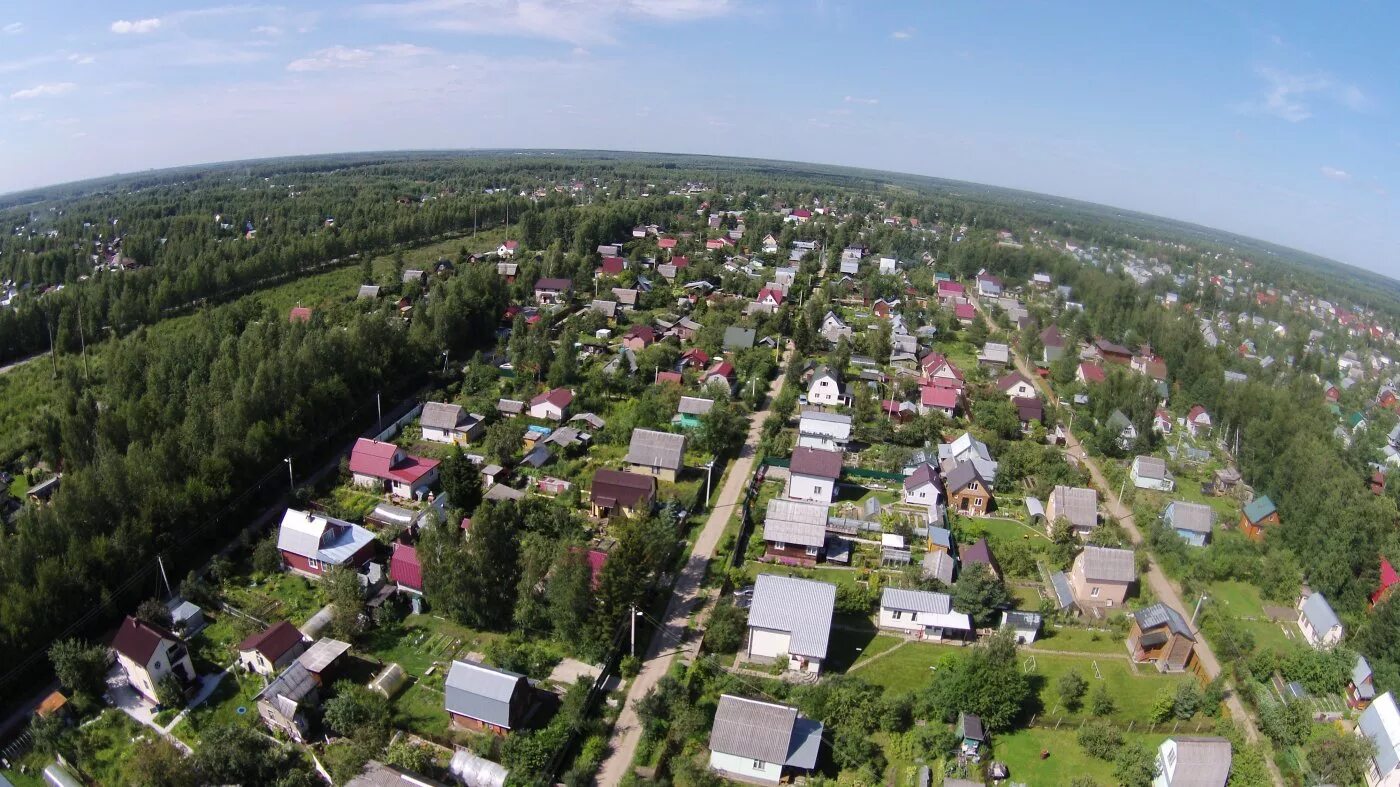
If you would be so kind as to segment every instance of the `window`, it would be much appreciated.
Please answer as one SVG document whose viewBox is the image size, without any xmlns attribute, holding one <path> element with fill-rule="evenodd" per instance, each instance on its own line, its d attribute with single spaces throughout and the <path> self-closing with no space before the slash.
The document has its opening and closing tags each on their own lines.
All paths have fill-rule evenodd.
<svg viewBox="0 0 1400 787">
<path fill-rule="evenodd" d="M 814 485 L 813 490 L 814 494 L 824 494 L 824 488 L 820 485 Z"/>
<path fill-rule="evenodd" d="M 307 558 L 308 567 L 314 569 L 319 569 L 321 565 L 319 560 L 312 558 Z"/>
<path fill-rule="evenodd" d="M 911 612 L 910 615 L 910 621 L 912 622 L 917 621 L 917 612 Z"/>
<path fill-rule="evenodd" d="M 162 669 L 162 663 L 159 661 L 155 661 L 153 665 L 153 669 L 158 670 Z"/>
<path fill-rule="evenodd" d="M 787 548 L 786 543 L 781 541 L 773 541 L 773 548 L 777 550 L 783 550 Z"/>
<path fill-rule="evenodd" d="M 897 620 L 902 619 L 903 613 L 901 610 L 892 610 L 892 619 Z"/>
<path fill-rule="evenodd" d="M 817 547 L 806 547 L 806 555 L 810 557 L 816 557 L 819 551 Z"/>
<path fill-rule="evenodd" d="M 1100 591 L 1100 587 L 1096 586 L 1091 589 L 1091 597 L 1095 597 L 1099 596 Z"/>
<path fill-rule="evenodd" d="M 755 759 L 752 764 L 753 769 L 757 770 L 761 770 L 765 769 L 767 764 L 763 761 Z"/>
</svg>

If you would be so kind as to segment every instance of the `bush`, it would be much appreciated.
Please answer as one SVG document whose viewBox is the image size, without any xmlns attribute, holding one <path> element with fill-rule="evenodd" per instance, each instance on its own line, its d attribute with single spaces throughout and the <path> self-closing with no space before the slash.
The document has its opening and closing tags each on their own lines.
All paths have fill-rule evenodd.
<svg viewBox="0 0 1400 787">
<path fill-rule="evenodd" d="M 707 650 L 718 653 L 735 653 L 742 644 L 746 629 L 747 617 L 742 610 L 729 603 L 721 603 L 713 611 L 705 633 L 705 643 Z"/>
<path fill-rule="evenodd" d="M 1091 710 L 1093 715 L 1102 717 L 1112 714 L 1116 708 L 1116 704 L 1114 699 L 1105 686 L 1101 685 L 1096 688 L 1091 697 Z"/>
<path fill-rule="evenodd" d="M 1095 720 L 1087 723 L 1078 731 L 1077 739 L 1081 747 L 1091 756 L 1104 760 L 1112 760 L 1122 746 L 1124 740 L 1121 730 L 1110 722 L 1103 720 Z"/>
</svg>

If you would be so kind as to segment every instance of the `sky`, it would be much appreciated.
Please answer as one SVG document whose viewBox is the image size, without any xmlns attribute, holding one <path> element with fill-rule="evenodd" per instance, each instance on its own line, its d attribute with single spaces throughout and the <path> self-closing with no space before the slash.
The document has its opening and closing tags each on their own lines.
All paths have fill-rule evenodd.
<svg viewBox="0 0 1400 787">
<path fill-rule="evenodd" d="M 579 148 L 721 154 L 869 167 L 991 184 L 1086 200 L 1194 222 L 1292 246 L 1400 278 L 1400 80 L 1400 3 L 1248 3 L 979 3 L 770 0 L 324 0 L 287 5 L 143 2 L 126 0 L 21 0 L 0 4 L 0 193 L 118 172 L 277 155 L 427 148 Z"/>
</svg>

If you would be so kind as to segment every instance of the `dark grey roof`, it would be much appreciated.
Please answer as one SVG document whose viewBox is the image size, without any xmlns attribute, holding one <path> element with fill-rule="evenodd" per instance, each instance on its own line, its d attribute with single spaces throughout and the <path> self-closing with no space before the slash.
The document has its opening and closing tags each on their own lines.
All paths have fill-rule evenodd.
<svg viewBox="0 0 1400 787">
<path fill-rule="evenodd" d="M 985 485 L 985 481 L 977 470 L 975 464 L 969 460 L 958 464 L 945 476 L 945 485 L 949 494 L 953 494 L 967 486 L 975 480 Z"/>
<path fill-rule="evenodd" d="M 1213 510 L 1207 505 L 1182 501 L 1174 501 L 1169 505 L 1171 516 L 1171 525 L 1174 529 L 1207 534 L 1211 532 L 1213 520 Z"/>
<path fill-rule="evenodd" d="M 715 403 L 713 399 L 687 396 L 682 396 L 679 401 L 678 406 L 678 412 L 682 414 L 695 415 L 703 415 L 708 413 L 713 407 Z"/>
<path fill-rule="evenodd" d="M 822 547 L 825 543 L 825 534 L 829 511 L 828 505 L 776 498 L 769 501 L 763 525 L 763 536 L 765 541 L 775 541 L 807 547 Z"/>
<path fill-rule="evenodd" d="M 637 428 L 632 432 L 629 450 L 626 459 L 627 463 L 650 467 L 658 467 L 670 470 L 678 470 L 682 468 L 686 439 L 684 435 Z"/>
<path fill-rule="evenodd" d="M 1057 604 L 1059 609 L 1065 609 L 1074 605 L 1074 598 L 1069 579 L 1065 572 L 1055 572 L 1051 577 L 1052 584 L 1056 597 Z"/>
<path fill-rule="evenodd" d="M 721 695 L 711 732 L 709 747 L 712 751 L 730 755 L 809 770 L 815 767 L 824 726 L 818 722 L 800 717 L 795 708 L 725 694 Z"/>
<path fill-rule="evenodd" d="M 1372 670 L 1364 656 L 1358 655 L 1351 674 L 1351 681 L 1356 690 L 1359 699 L 1374 699 L 1374 686 L 1371 680 Z"/>
<path fill-rule="evenodd" d="M 955 559 L 946 552 L 939 550 L 933 550 L 926 553 L 922 560 L 922 572 L 924 577 L 937 579 L 946 584 L 953 583 Z"/>
<path fill-rule="evenodd" d="M 1003 611 L 1002 626 L 1023 629 L 1039 629 L 1042 621 L 1040 613 L 1015 610 Z"/>
<path fill-rule="evenodd" d="M 1058 485 L 1052 489 L 1051 500 L 1057 518 L 1063 517 L 1076 527 L 1082 529 L 1097 527 L 1097 492 L 1090 488 L 1080 488 Z"/>
<path fill-rule="evenodd" d="M 520 692 L 528 690 L 528 682 L 523 675 L 486 666 L 474 661 L 453 661 L 445 683 L 445 708 L 450 712 L 509 729 L 511 724 L 511 706 Z"/>
<path fill-rule="evenodd" d="M 723 341 L 723 347 L 727 349 L 748 349 L 754 346 L 756 335 L 756 330 L 752 328 L 745 328 L 738 326 L 731 326 L 725 329 Z"/>
<path fill-rule="evenodd" d="M 1173 608 L 1164 603 L 1160 602 L 1132 613 L 1140 630 L 1145 631 L 1164 626 L 1174 633 L 1195 641 L 1194 637 L 1187 622 L 1182 615 Z"/>
<path fill-rule="evenodd" d="M 790 633 L 789 653 L 794 655 L 826 658 L 837 588 L 829 583 L 761 573 L 756 579 L 749 619 L 750 627 Z"/>
</svg>

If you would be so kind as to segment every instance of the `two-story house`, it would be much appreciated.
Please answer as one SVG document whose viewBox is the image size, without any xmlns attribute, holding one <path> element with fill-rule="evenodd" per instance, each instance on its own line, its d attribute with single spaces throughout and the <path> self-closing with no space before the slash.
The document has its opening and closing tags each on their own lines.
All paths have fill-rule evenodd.
<svg viewBox="0 0 1400 787">
<path fill-rule="evenodd" d="M 122 622 L 111 642 L 111 647 L 130 687 L 147 700 L 159 704 L 158 687 L 169 676 L 173 675 L 183 688 L 195 680 L 196 674 L 187 648 L 173 633 L 161 626 L 155 625 L 128 615 Z"/>
</svg>

